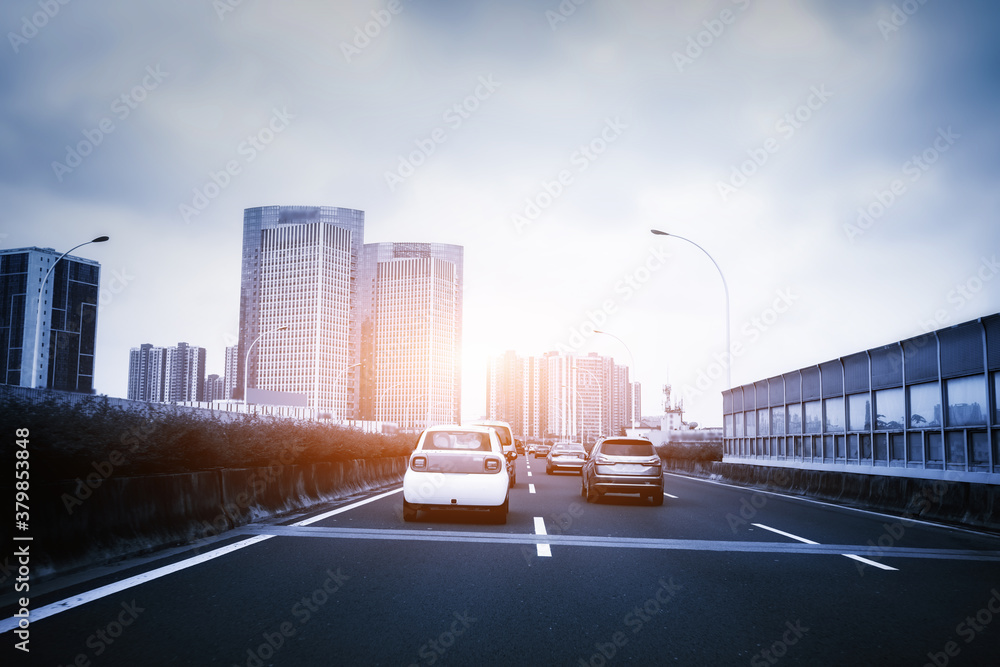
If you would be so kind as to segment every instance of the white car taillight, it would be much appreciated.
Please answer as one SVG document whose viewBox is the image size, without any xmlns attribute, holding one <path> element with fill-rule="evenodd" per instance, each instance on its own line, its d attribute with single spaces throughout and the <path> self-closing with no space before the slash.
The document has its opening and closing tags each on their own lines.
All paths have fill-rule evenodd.
<svg viewBox="0 0 1000 667">
<path fill-rule="evenodd" d="M 411 461 L 411 468 L 416 471 L 421 471 L 426 469 L 427 463 L 426 457 L 420 456 L 416 456 Z"/>
<path fill-rule="evenodd" d="M 496 458 L 485 458 L 484 461 L 484 471 L 488 473 L 497 473 L 501 471 L 502 465 L 501 461 Z"/>
</svg>

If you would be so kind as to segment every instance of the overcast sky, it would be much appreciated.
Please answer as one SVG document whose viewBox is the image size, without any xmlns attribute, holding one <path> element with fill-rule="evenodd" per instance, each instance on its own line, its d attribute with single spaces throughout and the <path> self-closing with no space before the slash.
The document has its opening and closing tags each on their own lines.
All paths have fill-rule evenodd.
<svg viewBox="0 0 1000 667">
<path fill-rule="evenodd" d="M 529 356 L 562 346 L 631 363 L 621 341 L 592 332 L 591 320 L 629 346 L 643 391 L 643 413 L 659 413 L 661 384 L 670 381 L 692 420 L 721 426 L 725 317 L 723 285 L 709 258 L 688 242 L 650 235 L 650 227 L 671 231 L 698 244 L 714 257 L 729 283 L 734 383 L 748 382 L 1000 311 L 1000 42 L 995 38 L 999 12 L 993 2 L 614 1 L 504 2 L 222 0 L 178 3 L 50 2 L 11 0 L 0 7 L 5 43 L 0 49 L 0 246 L 67 248 L 102 233 L 112 240 L 77 252 L 102 264 L 96 383 L 99 394 L 126 395 L 129 348 L 146 342 L 164 346 L 183 341 L 208 348 L 208 372 L 223 373 L 224 347 L 237 339 L 243 208 L 267 205 L 327 205 L 365 210 L 365 241 L 451 242 L 465 247 L 464 415 L 484 413 L 486 357 L 510 349 Z"/>
</svg>

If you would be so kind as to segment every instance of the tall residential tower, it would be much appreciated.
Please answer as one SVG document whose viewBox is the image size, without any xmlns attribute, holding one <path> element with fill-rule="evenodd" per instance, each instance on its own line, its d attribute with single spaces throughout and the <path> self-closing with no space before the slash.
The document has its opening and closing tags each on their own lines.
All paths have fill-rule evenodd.
<svg viewBox="0 0 1000 667">
<path fill-rule="evenodd" d="M 87 393 L 93 393 L 100 266 L 96 261 L 67 255 L 59 261 L 60 254 L 53 249 L 32 247 L 0 250 L 0 368 L 3 384 Z M 36 330 L 41 312 L 40 340 L 36 347 Z"/>
<path fill-rule="evenodd" d="M 243 398 L 243 387 L 305 394 L 310 407 L 332 410 L 337 417 L 354 416 L 356 409 L 359 326 L 358 281 L 359 259 L 363 243 L 364 211 L 331 207 L 269 206 L 245 209 L 244 216 L 237 397 Z"/>
</svg>

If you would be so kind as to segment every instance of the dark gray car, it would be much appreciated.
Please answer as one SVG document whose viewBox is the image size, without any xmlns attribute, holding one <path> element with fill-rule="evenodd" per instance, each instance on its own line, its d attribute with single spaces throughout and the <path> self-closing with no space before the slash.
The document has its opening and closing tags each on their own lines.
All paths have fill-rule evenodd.
<svg viewBox="0 0 1000 667">
<path fill-rule="evenodd" d="M 590 502 L 595 502 L 606 493 L 638 494 L 654 505 L 663 505 L 663 482 L 662 463 L 651 442 L 640 438 L 615 437 L 599 441 L 590 453 L 582 469 L 582 495 Z"/>
</svg>

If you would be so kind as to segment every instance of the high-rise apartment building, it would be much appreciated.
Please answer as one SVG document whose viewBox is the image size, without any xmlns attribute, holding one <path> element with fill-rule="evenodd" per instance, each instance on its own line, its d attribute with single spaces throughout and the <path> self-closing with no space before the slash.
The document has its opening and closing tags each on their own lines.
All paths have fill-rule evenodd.
<svg viewBox="0 0 1000 667">
<path fill-rule="evenodd" d="M 355 416 L 360 338 L 358 291 L 359 259 L 363 243 L 364 211 L 331 207 L 271 206 L 245 209 L 244 218 L 239 342 L 235 390 L 238 398 L 242 398 L 244 381 L 249 388 L 305 394 L 310 407 L 332 409 L 336 417 Z M 249 350 L 249 362 L 243 367 Z"/>
<path fill-rule="evenodd" d="M 225 400 L 226 398 L 225 378 L 215 374 L 209 374 L 204 381 L 204 387 L 202 400 L 206 402 Z"/>
<path fill-rule="evenodd" d="M 223 380 L 224 382 L 224 392 L 220 399 L 229 400 L 235 398 L 236 394 L 237 380 L 239 376 L 240 357 L 238 345 L 226 346 L 225 353 L 225 363 Z"/>
<path fill-rule="evenodd" d="M 463 247 L 454 245 L 430 243 L 378 243 L 364 245 L 361 277 L 361 418 L 394 422 L 408 429 L 443 423 L 457 423 L 461 417 L 461 363 L 463 276 Z"/>
<path fill-rule="evenodd" d="M 616 435 L 631 424 L 632 398 L 637 395 L 638 384 L 629 382 L 629 368 L 615 363 L 613 359 L 595 354 L 580 356 L 551 352 L 539 357 L 521 357 L 510 351 L 490 359 L 487 375 L 487 413 L 490 418 L 508 421 L 518 437 L 527 438 L 551 437 L 592 443 L 600 436 Z"/>
<path fill-rule="evenodd" d="M 96 261 L 72 256 L 62 257 L 54 249 L 32 247 L 0 250 L 0 370 L 5 384 L 87 393 L 93 393 L 100 266 Z"/>
<path fill-rule="evenodd" d="M 204 400 L 206 349 L 181 342 L 177 346 L 166 348 L 145 344 L 130 349 L 129 365 L 128 398 L 132 400 L 140 400 L 154 402 L 187 402 Z"/>
</svg>

